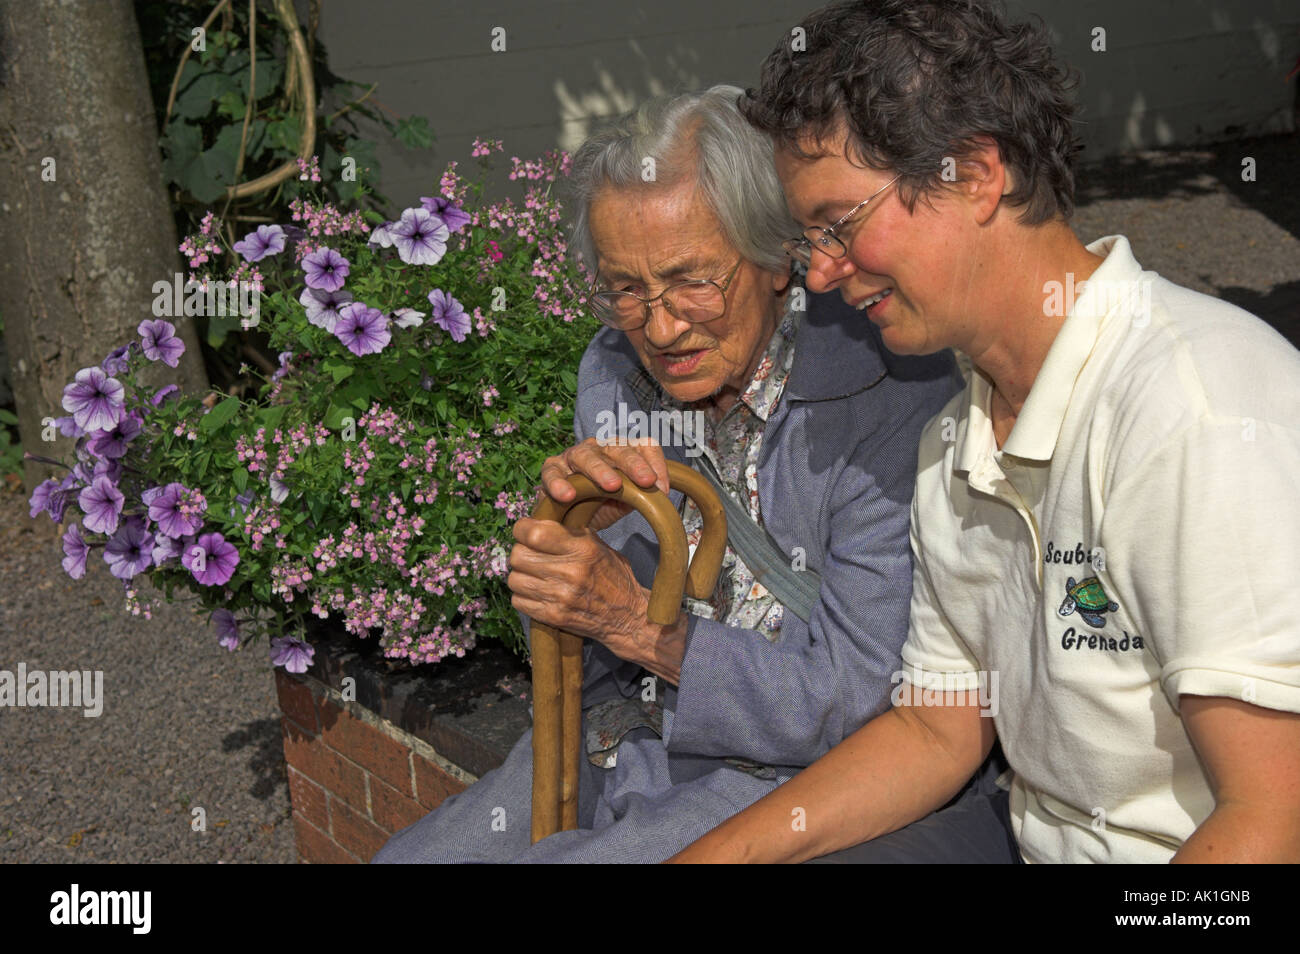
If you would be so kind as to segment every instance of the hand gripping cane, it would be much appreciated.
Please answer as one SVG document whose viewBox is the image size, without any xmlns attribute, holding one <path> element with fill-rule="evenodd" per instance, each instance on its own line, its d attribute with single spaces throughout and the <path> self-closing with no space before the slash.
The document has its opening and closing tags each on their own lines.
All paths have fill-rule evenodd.
<svg viewBox="0 0 1300 954">
<path fill-rule="evenodd" d="M 650 622 L 667 626 L 678 620 L 683 593 L 702 600 L 712 595 L 725 551 L 727 535 L 726 516 L 714 490 L 700 474 L 679 462 L 667 461 L 670 487 L 693 499 L 703 518 L 701 540 L 688 567 L 685 531 L 669 497 L 654 487 L 644 490 L 625 478 L 619 491 L 605 491 L 580 474 L 566 478 L 578 490 L 574 501 L 564 505 L 545 497 L 532 513 L 535 519 L 554 520 L 573 530 L 585 527 L 606 498 L 627 502 L 648 521 L 659 542 L 660 558 L 651 589 L 647 616 Z M 532 824 L 532 843 L 557 832 L 577 828 L 579 771 L 583 748 L 581 735 L 582 639 L 533 620 L 531 627 L 531 641 L 534 705 Z"/>
</svg>

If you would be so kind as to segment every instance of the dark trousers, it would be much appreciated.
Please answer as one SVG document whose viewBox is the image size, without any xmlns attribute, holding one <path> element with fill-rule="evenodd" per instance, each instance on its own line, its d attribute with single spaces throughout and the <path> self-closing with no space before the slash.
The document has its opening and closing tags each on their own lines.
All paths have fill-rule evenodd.
<svg viewBox="0 0 1300 954">
<path fill-rule="evenodd" d="M 996 780 L 1008 767 L 999 744 L 995 744 L 993 751 L 962 791 L 941 809 L 903 828 L 870 841 L 811 860 L 813 864 L 939 863 L 944 864 L 1014 864 L 1023 863 L 1011 829 L 1008 793 L 997 787 Z"/>
</svg>

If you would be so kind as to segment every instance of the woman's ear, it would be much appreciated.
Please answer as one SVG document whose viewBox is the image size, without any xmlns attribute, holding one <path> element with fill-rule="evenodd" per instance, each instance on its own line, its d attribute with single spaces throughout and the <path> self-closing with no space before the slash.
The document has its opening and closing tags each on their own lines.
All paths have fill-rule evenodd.
<svg viewBox="0 0 1300 954">
<path fill-rule="evenodd" d="M 793 276 L 791 271 L 782 272 L 774 270 L 771 274 L 773 287 L 775 294 L 779 297 L 783 295 L 790 288 Z M 793 267 L 793 263 L 791 263 L 791 270 Z"/>
<path fill-rule="evenodd" d="M 974 140 L 978 148 L 957 163 L 961 171 L 958 176 L 960 192 L 970 204 L 978 222 L 983 225 L 993 216 L 1003 196 L 1013 191 L 1015 185 L 1011 168 L 1004 163 L 998 145 L 990 136 L 979 136 Z"/>
</svg>

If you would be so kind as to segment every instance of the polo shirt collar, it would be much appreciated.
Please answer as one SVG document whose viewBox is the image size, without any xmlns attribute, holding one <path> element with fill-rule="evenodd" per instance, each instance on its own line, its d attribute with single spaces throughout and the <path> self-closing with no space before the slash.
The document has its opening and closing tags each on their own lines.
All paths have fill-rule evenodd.
<svg viewBox="0 0 1300 954">
<path fill-rule="evenodd" d="M 1027 460 L 1049 461 L 1053 455 L 1073 389 L 1107 321 L 1126 314 L 1129 293 L 1137 293 L 1142 272 L 1125 237 L 1112 234 L 1087 245 L 1089 252 L 1106 257 L 1089 279 L 1054 340 L 1001 452 Z M 993 383 L 987 376 L 971 368 L 969 398 L 957 438 L 955 468 L 969 472 L 991 446 L 996 449 L 988 410 Z"/>
</svg>

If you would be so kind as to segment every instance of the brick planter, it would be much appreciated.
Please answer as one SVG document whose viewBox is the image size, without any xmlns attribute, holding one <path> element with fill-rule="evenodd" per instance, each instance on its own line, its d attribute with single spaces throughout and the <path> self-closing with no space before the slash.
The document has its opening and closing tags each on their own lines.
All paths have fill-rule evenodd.
<svg viewBox="0 0 1300 954">
<path fill-rule="evenodd" d="M 307 637 L 316 649 L 314 664 L 305 675 L 291 675 L 278 668 L 275 675 L 282 714 L 282 732 L 299 860 L 312 863 L 366 863 L 393 833 L 409 825 L 501 763 L 513 744 L 532 722 L 527 709 L 532 694 L 526 666 L 498 644 L 473 650 L 465 659 L 446 661 L 422 671 L 399 667 L 383 658 L 374 642 L 318 630 Z"/>
</svg>

